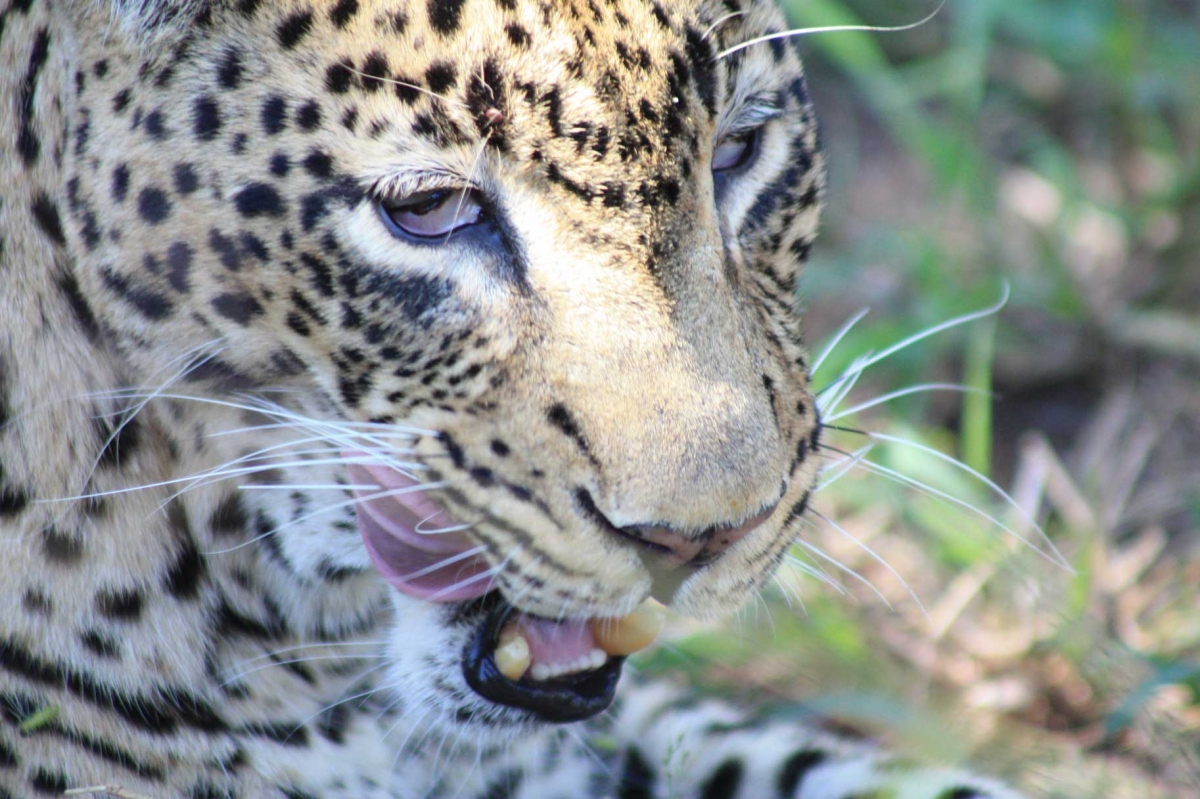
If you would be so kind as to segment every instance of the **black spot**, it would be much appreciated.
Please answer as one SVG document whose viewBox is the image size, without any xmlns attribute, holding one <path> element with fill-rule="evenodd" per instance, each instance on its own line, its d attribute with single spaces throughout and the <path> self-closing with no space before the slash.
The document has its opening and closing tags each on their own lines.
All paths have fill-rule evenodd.
<svg viewBox="0 0 1200 799">
<path fill-rule="evenodd" d="M 68 777 L 60 772 L 48 770 L 44 768 L 38 768 L 30 778 L 30 786 L 39 793 L 57 797 L 61 797 L 71 786 Z"/>
<path fill-rule="evenodd" d="M 81 112 L 82 119 L 75 129 L 75 154 L 79 156 L 83 155 L 86 151 L 90 135 L 90 117 L 88 109 L 83 109 Z"/>
<path fill-rule="evenodd" d="M 302 723 L 290 722 L 259 722 L 244 725 L 235 729 L 237 733 L 265 738 L 279 744 L 301 747 L 307 747 L 309 743 L 307 730 Z"/>
<path fill-rule="evenodd" d="M 262 216 L 279 217 L 285 213 L 286 209 L 283 199 L 277 191 L 271 185 L 264 183 L 252 183 L 244 188 L 235 195 L 235 205 L 239 214 L 248 218 L 254 218 Z"/>
<path fill-rule="evenodd" d="M 179 599 L 191 599 L 197 597 L 205 571 L 205 562 L 195 543 L 189 536 L 165 576 L 164 587 L 173 596 Z"/>
<path fill-rule="evenodd" d="M 339 0 L 330 13 L 330 19 L 338 29 L 344 29 L 349 23 L 358 11 L 358 0 Z"/>
<path fill-rule="evenodd" d="M 314 177 L 321 179 L 327 179 L 331 177 L 333 172 L 332 163 L 332 158 L 325 152 L 315 150 L 305 158 L 303 163 L 304 167 L 308 173 Z"/>
<path fill-rule="evenodd" d="M 286 129 L 287 123 L 287 101 L 279 96 L 271 96 L 264 102 L 260 113 L 260 120 L 264 130 L 269 135 L 277 135 Z"/>
<path fill-rule="evenodd" d="M 213 299 L 211 304 L 220 315 L 244 326 L 248 325 L 253 317 L 264 313 L 263 308 L 253 296 L 245 293 L 224 293 Z"/>
<path fill-rule="evenodd" d="M 59 565 L 76 565 L 83 555 L 83 543 L 80 538 L 70 533 L 61 531 L 52 525 L 43 528 L 41 540 L 43 556 L 48 560 Z"/>
<path fill-rule="evenodd" d="M 491 449 L 494 454 L 499 457 L 507 457 L 511 451 L 508 445 L 504 442 L 498 439 L 493 439 L 490 444 Z"/>
<path fill-rule="evenodd" d="M 575 441 L 580 449 L 594 465 L 598 465 L 578 424 L 568 409 L 562 403 L 556 403 L 547 410 L 547 420 L 566 435 Z"/>
<path fill-rule="evenodd" d="M 286 50 L 292 49 L 310 32 L 313 20 L 311 11 L 306 10 L 297 12 L 285 18 L 277 27 L 276 34 L 279 45 Z"/>
<path fill-rule="evenodd" d="M 96 656 L 111 659 L 119 658 L 120 648 L 117 642 L 95 630 L 88 630 L 81 633 L 79 637 L 82 644 Z"/>
<path fill-rule="evenodd" d="M 106 285 L 116 294 L 131 305 L 148 319 L 156 321 L 166 318 L 174 312 L 173 303 L 164 295 L 152 289 L 136 285 L 126 276 L 104 267 L 100 273 Z"/>
<path fill-rule="evenodd" d="M 239 536 L 245 532 L 249 522 L 249 518 L 240 497 L 237 493 L 232 493 L 223 499 L 214 510 L 209 523 L 212 533 L 218 537 Z"/>
<path fill-rule="evenodd" d="M 265 244 L 255 235 L 247 231 L 242 231 L 239 236 L 239 241 L 243 252 L 247 253 L 260 261 L 266 263 L 269 259 L 269 253 Z"/>
<path fill-rule="evenodd" d="M 959 786 L 949 789 L 938 795 L 937 799 L 986 799 L 985 795 L 972 788 Z"/>
<path fill-rule="evenodd" d="M 737 793 L 742 781 L 744 772 L 744 765 L 740 760 L 728 759 L 722 763 L 702 786 L 699 799 L 733 799 Z"/>
<path fill-rule="evenodd" d="M 291 165 L 289 157 L 284 153 L 280 152 L 273 155 L 270 160 L 269 165 L 269 171 L 274 175 L 278 177 L 284 177 L 289 173 Z"/>
<path fill-rule="evenodd" d="M 137 621 L 140 617 L 144 603 L 144 598 L 142 592 L 136 588 L 126 590 L 107 590 L 100 593 L 95 597 L 95 605 L 98 612 L 102 615 L 114 620 L 125 621 Z"/>
<path fill-rule="evenodd" d="M 355 76 L 351 65 L 346 62 L 337 62 L 329 66 L 326 70 L 325 85 L 328 92 L 332 94 L 343 94 L 348 91 L 353 84 Z"/>
<path fill-rule="evenodd" d="M 130 89 L 122 89 L 113 96 L 112 103 L 112 108 L 114 113 L 119 114 L 123 112 L 128 106 L 132 97 Z"/>
<path fill-rule="evenodd" d="M 715 62 L 714 53 L 711 44 L 701 31 L 689 26 L 685 32 L 687 56 L 692 68 L 692 74 L 706 110 L 711 114 L 715 113 L 716 105 L 716 89 L 717 83 L 714 66 Z"/>
<path fill-rule="evenodd" d="M 655 795 L 655 789 L 656 775 L 653 769 L 636 747 L 631 747 L 626 754 L 624 767 L 620 776 L 617 787 L 617 799 L 652 799 Z"/>
<path fill-rule="evenodd" d="M 20 98 L 18 104 L 20 118 L 17 143 L 19 151 L 26 165 L 31 165 L 38 159 L 40 152 L 40 141 L 34 126 L 34 95 L 37 88 L 40 72 L 47 60 L 50 37 L 48 29 L 44 27 L 37 31 L 30 55 L 28 67 L 20 88 Z"/>
<path fill-rule="evenodd" d="M 58 278 L 57 283 L 76 321 L 88 338 L 94 340 L 98 337 L 100 332 L 99 325 L 90 307 L 84 298 L 74 277 L 70 275 L 63 275 Z"/>
<path fill-rule="evenodd" d="M 185 241 L 172 242 L 168 249 L 166 258 L 167 266 L 167 279 L 172 288 L 180 293 L 186 293 L 190 285 L 189 276 L 194 254 L 193 249 Z"/>
<path fill-rule="evenodd" d="M 219 134 L 222 124 L 219 107 L 214 99 L 208 96 L 202 96 L 193 103 L 193 132 L 201 141 L 212 141 Z"/>
<path fill-rule="evenodd" d="M 35 588 L 28 588 L 24 594 L 22 600 L 22 605 L 25 610 L 46 616 L 50 616 L 53 611 L 53 607 L 50 597 L 44 592 Z"/>
<path fill-rule="evenodd" d="M 111 191 L 113 200 L 118 204 L 123 203 L 127 196 L 129 187 L 130 175 L 129 169 L 127 164 L 120 164 L 113 170 Z"/>
<path fill-rule="evenodd" d="M 152 225 L 161 224 L 170 214 L 172 205 L 166 192 L 156 187 L 148 187 L 141 190 L 138 196 L 138 214 L 143 220 Z"/>
<path fill-rule="evenodd" d="M 451 63 L 444 61 L 437 61 L 426 70 L 425 77 L 430 89 L 440 95 L 456 85 L 457 79 L 456 69 Z"/>
<path fill-rule="evenodd" d="M 505 27 L 505 31 L 510 43 L 516 47 L 524 49 L 529 45 L 531 40 L 530 35 L 523 27 L 515 23 L 510 23 Z"/>
<path fill-rule="evenodd" d="M 118 420 L 118 426 L 115 430 L 104 416 L 96 415 L 94 421 L 102 448 L 97 463 L 98 467 L 109 468 L 120 466 L 122 459 L 128 459 L 137 449 L 141 440 L 141 423 L 135 418 L 123 417 Z"/>
<path fill-rule="evenodd" d="M 225 54 L 218 68 L 218 80 L 221 86 L 226 89 L 237 89 L 240 85 L 243 71 L 241 50 L 231 47 Z"/>
<path fill-rule="evenodd" d="M 422 97 L 422 93 L 414 80 L 402 75 L 398 75 L 394 78 L 393 85 L 393 90 L 398 100 L 409 106 L 413 105 Z"/>
<path fill-rule="evenodd" d="M 824 752 L 808 749 L 803 749 L 793 753 L 784 761 L 777 779 L 776 786 L 779 799 L 791 799 L 796 795 L 806 775 L 813 769 L 819 766 L 827 760 L 827 756 Z"/>
<path fill-rule="evenodd" d="M 107 59 L 98 59 L 93 65 L 93 69 L 92 71 L 94 76 L 99 79 L 103 79 L 107 74 L 109 66 Z"/>
<path fill-rule="evenodd" d="M 167 138 L 169 133 L 166 127 L 163 113 L 160 109 L 156 109 L 145 117 L 145 128 L 147 133 L 155 140 L 161 141 Z"/>
<path fill-rule="evenodd" d="M 310 132 L 315 129 L 320 125 L 322 117 L 319 105 L 315 100 L 310 100 L 300 107 L 296 114 L 296 123 L 303 131 Z"/>
<path fill-rule="evenodd" d="M 241 269 L 241 256 L 235 242 L 230 238 L 222 234 L 220 230 L 214 228 L 210 230 L 208 245 L 218 257 L 224 267 L 229 270 L 235 272 Z"/>
<path fill-rule="evenodd" d="M 350 708 L 344 703 L 334 705 L 320 715 L 316 722 L 316 730 L 326 739 L 336 744 L 344 743 L 345 730 L 349 725 L 351 718 Z"/>
<path fill-rule="evenodd" d="M 39 227 L 46 236 L 56 245 L 65 246 L 66 242 L 65 235 L 62 227 L 60 215 L 56 205 L 45 192 L 38 194 L 32 203 L 32 212 Z"/>
<path fill-rule="evenodd" d="M 179 163 L 174 168 L 173 175 L 174 187 L 179 194 L 188 195 L 196 191 L 199 186 L 199 179 L 192 164 L 188 163 Z"/>
<path fill-rule="evenodd" d="M 0 739 L 0 768 L 10 769 L 14 769 L 18 767 L 20 763 L 15 752 L 4 740 Z M 12 795 L 8 793 L 5 789 L 0 788 L 0 797 L 7 799 L 12 799 Z"/>
<path fill-rule="evenodd" d="M 446 35 L 454 33 L 459 27 L 461 13 L 465 0 L 428 0 L 427 8 L 430 24 L 439 34 Z"/>
<path fill-rule="evenodd" d="M 364 61 L 361 71 L 363 79 L 363 88 L 368 92 L 374 92 L 383 87 L 390 74 L 387 58 L 381 51 L 373 50 Z"/>
</svg>

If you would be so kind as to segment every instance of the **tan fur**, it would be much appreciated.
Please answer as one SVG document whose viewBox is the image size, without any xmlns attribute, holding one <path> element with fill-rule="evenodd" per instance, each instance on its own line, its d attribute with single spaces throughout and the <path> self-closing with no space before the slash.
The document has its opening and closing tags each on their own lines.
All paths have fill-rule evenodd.
<svg viewBox="0 0 1200 799">
<path fill-rule="evenodd" d="M 643 2 L 465 2 L 451 31 L 438 32 L 423 3 L 360 2 L 344 27 L 334 24 L 334 3 L 265 2 L 247 16 L 232 3 L 138 5 L 61 0 L 8 9 L 0 39 L 0 103 L 14 110 L 30 95 L 32 114 L 0 113 L 0 283 L 0 465 L 1 692 L 23 706 L 59 709 L 47 734 L 19 736 L 0 726 L 22 763 L 13 791 L 61 778 L 71 787 L 121 778 L 156 797 L 216 786 L 256 797 L 272 786 L 305 785 L 312 765 L 361 773 L 316 734 L 300 752 L 263 731 L 263 725 L 304 723 L 357 683 L 352 660 L 298 673 L 277 667 L 244 675 L 246 661 L 301 643 L 379 639 L 391 615 L 356 534 L 328 526 L 353 520 L 342 490 L 236 492 L 245 482 L 333 484 L 339 469 L 290 467 L 191 486 L 187 479 L 301 435 L 294 429 L 217 435 L 279 419 L 224 405 L 263 395 L 298 417 L 414 428 L 413 455 L 443 487 L 432 491 L 487 549 L 501 590 L 524 610 L 554 616 L 618 615 L 658 590 L 682 612 L 705 618 L 732 613 L 769 579 L 795 534 L 815 473 L 816 420 L 796 320 L 795 277 L 816 225 L 824 167 L 795 54 L 761 45 L 713 65 L 709 111 L 698 78 L 671 93 L 672 54 L 697 75 L 685 28 L 707 36 L 710 53 L 782 25 L 777 10 L 757 2 L 732 19 L 723 4 L 674 0 L 656 5 Z M 520 255 L 504 260 L 500 244 L 415 246 L 398 242 L 382 223 L 374 201 L 438 185 L 474 185 L 499 211 L 498 236 Z M 662 525 L 695 539 L 779 503 L 771 520 L 716 559 L 666 581 L 648 551 L 600 526 L 578 504 L 581 488 L 614 526 Z M 763 130 L 757 161 L 718 198 L 707 162 L 737 113 L 765 96 L 781 111 Z M 348 723 L 366 763 L 388 759 L 377 724 L 364 715 Z M 456 73 L 442 96 L 396 94 L 441 62 Z M 290 50 L 280 44 L 280 25 L 307 8 L 313 17 Z M 132 775 L 82 740 L 108 741 L 146 773 Z M 277 96 L 286 107 L 278 133 L 264 129 L 266 106 Z M 330 93 L 330 67 L 349 58 L 346 93 Z M 382 80 L 360 77 L 373 52 L 387 58 Z M 195 397 L 143 401 L 118 392 L 132 389 Z M 28 82 L 33 45 L 44 34 L 49 48 Z M 779 200 L 757 219 L 754 204 L 775 191 Z M 38 141 L 34 157 L 17 145 L 24 130 Z M 163 729 L 132 723 L 142 707 Z M 341 507 L 311 519 L 295 507 Z M 136 593 L 137 612 L 112 606 Z"/>
</svg>

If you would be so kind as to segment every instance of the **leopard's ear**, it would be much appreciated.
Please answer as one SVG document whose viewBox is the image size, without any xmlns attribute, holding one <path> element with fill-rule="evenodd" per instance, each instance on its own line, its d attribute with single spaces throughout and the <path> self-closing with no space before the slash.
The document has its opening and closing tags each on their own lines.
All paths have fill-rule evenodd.
<svg viewBox="0 0 1200 799">
<path fill-rule="evenodd" d="M 106 10 L 114 27 L 128 36 L 145 41 L 155 39 L 163 35 L 182 33 L 192 26 L 205 22 L 210 16 L 215 5 L 223 0 L 90 0 L 93 4 Z"/>
</svg>

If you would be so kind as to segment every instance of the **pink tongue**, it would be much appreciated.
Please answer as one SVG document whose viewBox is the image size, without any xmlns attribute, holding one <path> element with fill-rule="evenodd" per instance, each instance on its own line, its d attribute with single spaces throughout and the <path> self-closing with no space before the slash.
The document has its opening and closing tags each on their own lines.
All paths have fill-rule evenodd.
<svg viewBox="0 0 1200 799">
<path fill-rule="evenodd" d="M 359 527 L 369 554 L 377 570 L 392 585 L 405 594 L 423 599 L 446 602 L 467 600 L 484 595 L 491 587 L 487 562 L 482 556 L 483 549 L 475 546 L 463 531 L 437 532 L 442 528 L 458 526 L 449 516 L 418 490 L 407 490 L 420 485 L 419 481 L 387 467 L 351 465 L 348 469 L 349 478 L 354 485 L 378 485 L 378 489 L 354 488 Z"/>
<path fill-rule="evenodd" d="M 529 646 L 532 662 L 552 664 L 573 662 L 584 656 L 590 655 L 597 645 L 586 620 L 572 619 L 557 621 L 517 613 L 514 617 L 515 622 Z"/>
</svg>

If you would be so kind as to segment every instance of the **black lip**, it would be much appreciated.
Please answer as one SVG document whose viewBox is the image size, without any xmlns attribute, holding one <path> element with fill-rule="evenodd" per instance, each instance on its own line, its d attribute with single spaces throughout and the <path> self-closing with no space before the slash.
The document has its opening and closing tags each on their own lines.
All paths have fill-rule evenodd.
<svg viewBox="0 0 1200 799">
<path fill-rule="evenodd" d="M 612 702 L 625 658 L 610 656 L 607 662 L 598 669 L 563 676 L 550 680 L 535 682 L 513 682 L 500 672 L 492 657 L 501 628 L 514 610 L 507 602 L 501 602 L 485 619 L 464 649 L 463 670 L 466 681 L 473 690 L 485 699 L 531 713 L 543 721 L 551 723 L 566 723 L 586 720 L 605 710 Z"/>
</svg>

